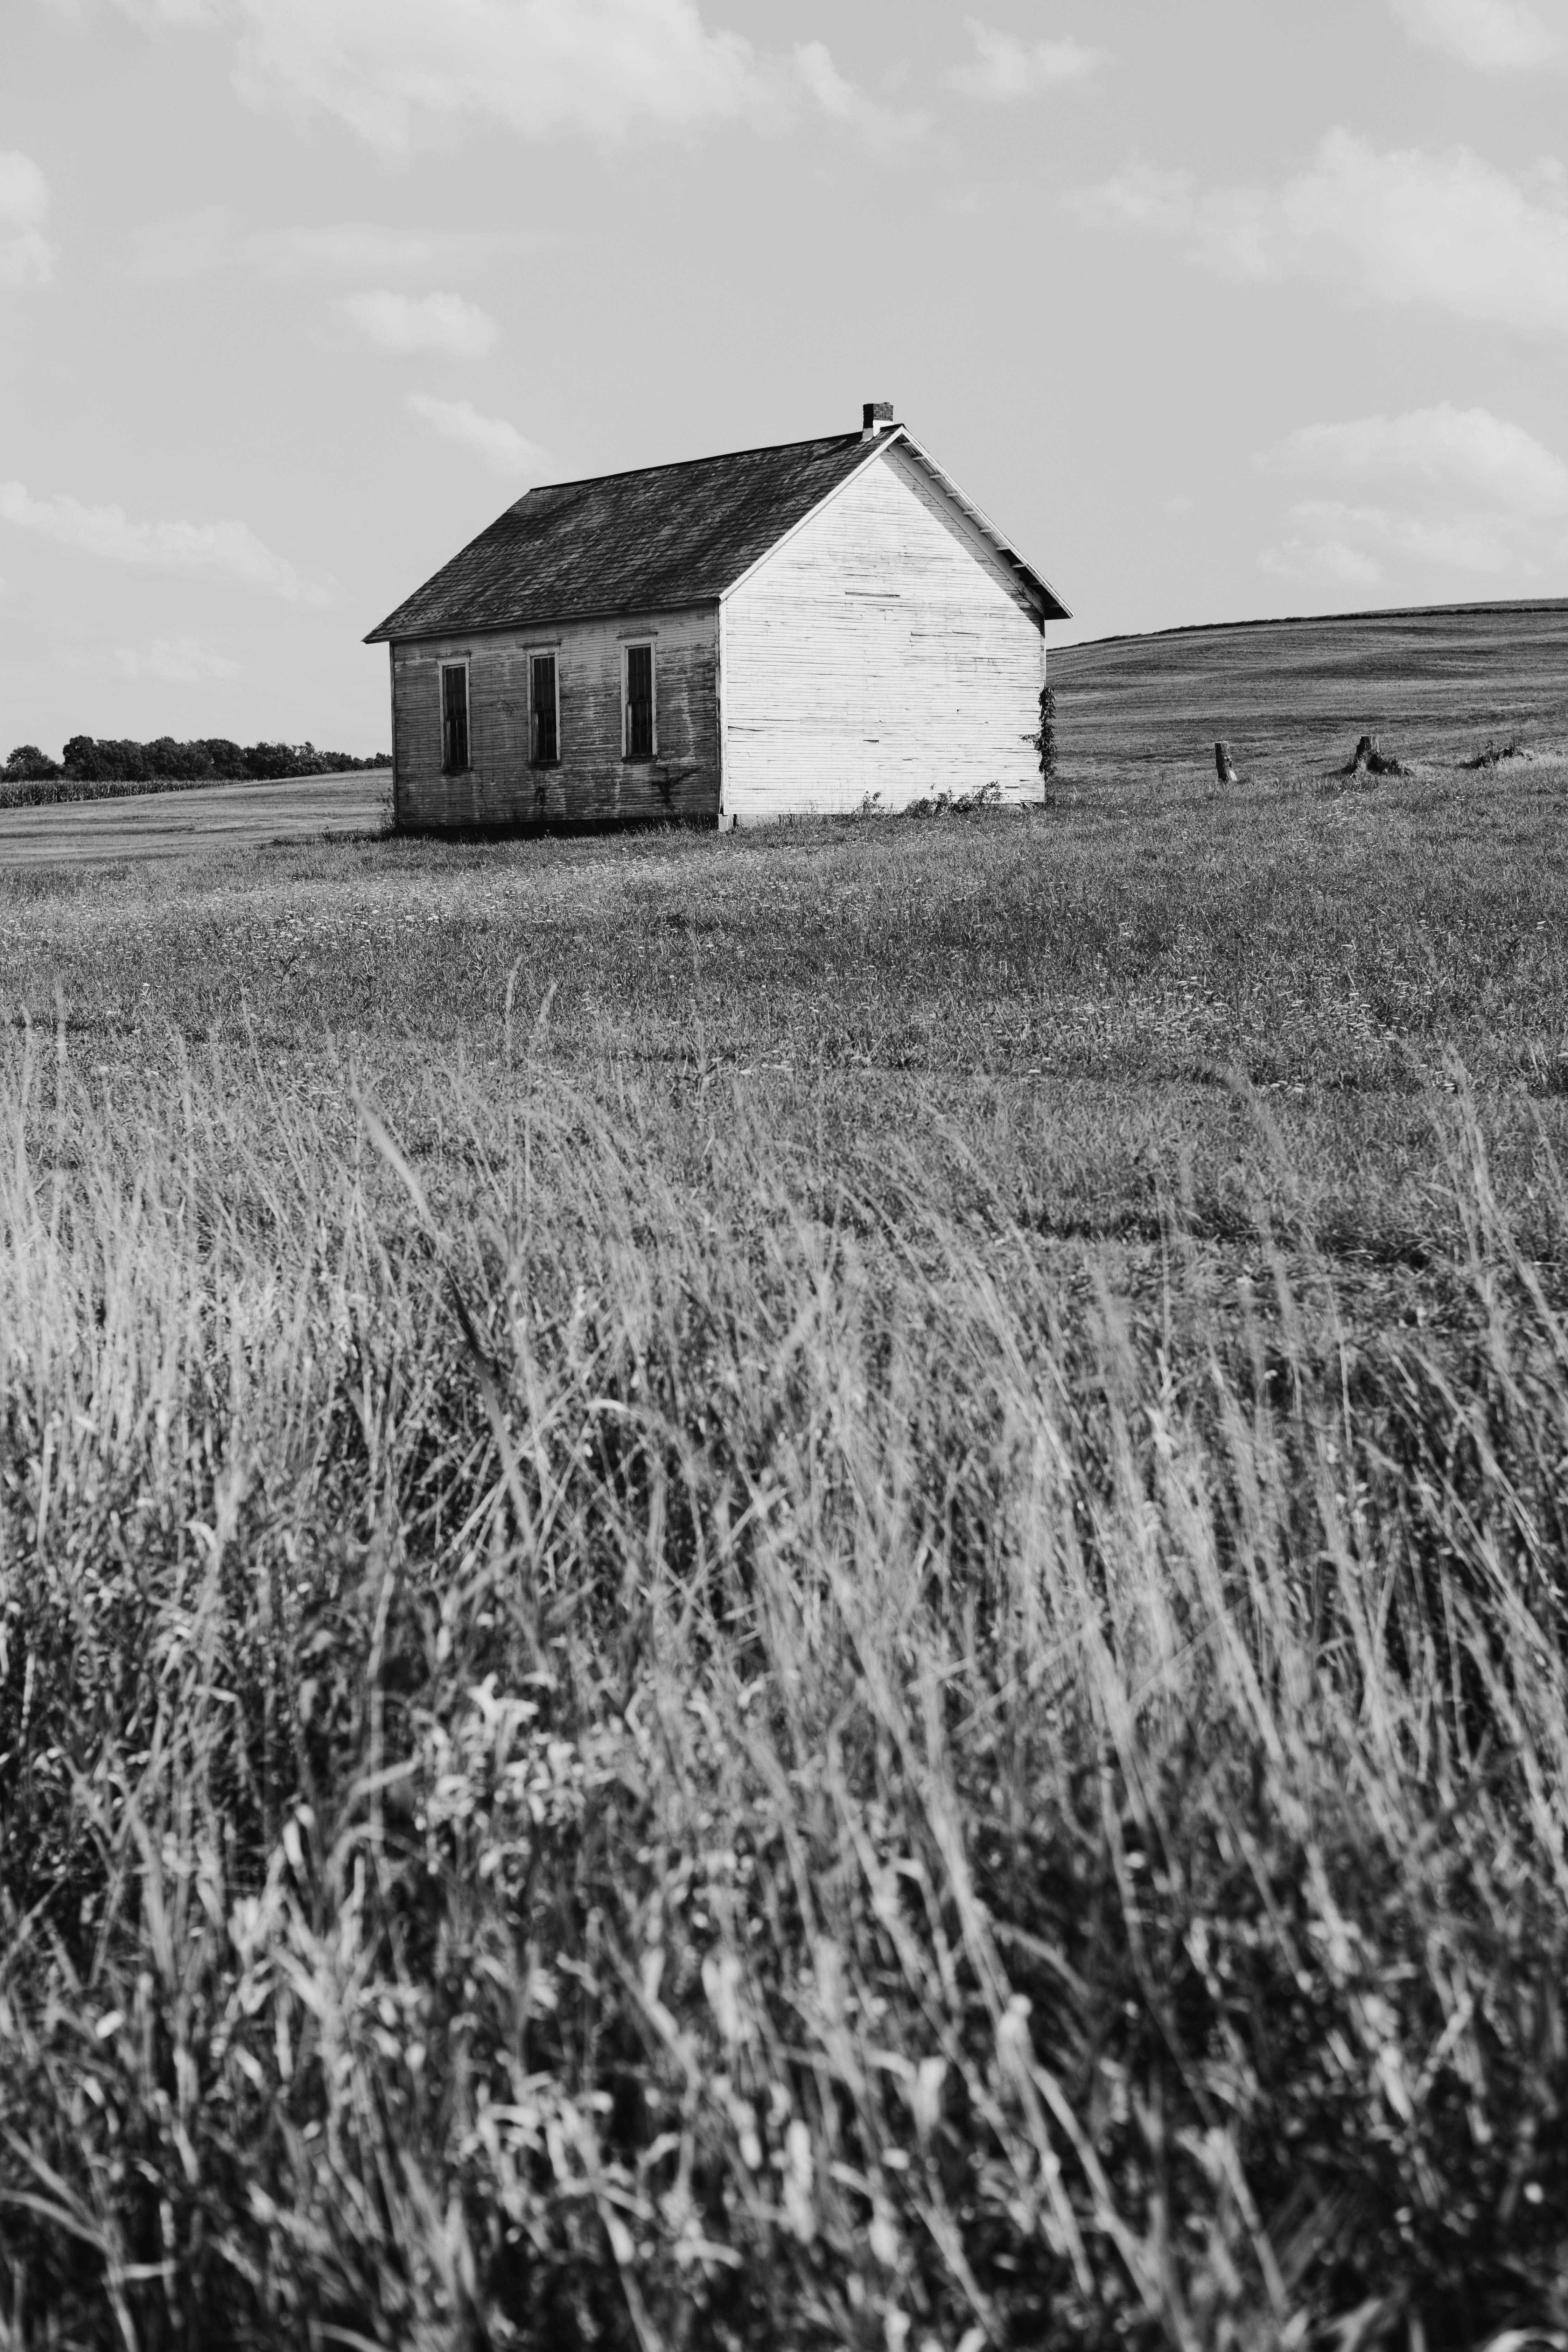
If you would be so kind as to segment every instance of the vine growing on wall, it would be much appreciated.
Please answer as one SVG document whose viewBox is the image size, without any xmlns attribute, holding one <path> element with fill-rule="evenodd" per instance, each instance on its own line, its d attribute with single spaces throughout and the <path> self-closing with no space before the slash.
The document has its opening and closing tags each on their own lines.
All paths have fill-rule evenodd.
<svg viewBox="0 0 1568 2352">
<path fill-rule="evenodd" d="M 1026 739 L 1037 754 L 1043 782 L 1048 785 L 1057 774 L 1058 766 L 1056 730 L 1056 699 L 1053 688 L 1047 683 L 1042 686 L 1039 698 L 1039 726 L 1037 731 Z"/>
</svg>

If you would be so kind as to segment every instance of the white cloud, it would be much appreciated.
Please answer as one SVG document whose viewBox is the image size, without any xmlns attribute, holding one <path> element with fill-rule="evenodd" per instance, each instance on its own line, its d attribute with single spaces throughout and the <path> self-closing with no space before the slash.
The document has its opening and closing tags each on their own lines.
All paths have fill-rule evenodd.
<svg viewBox="0 0 1568 2352">
<path fill-rule="evenodd" d="M 1568 205 L 1562 173 L 1549 164 L 1537 171 L 1535 191 L 1460 146 L 1437 154 L 1417 150 L 1379 151 L 1361 136 L 1338 129 L 1326 136 L 1311 166 L 1278 188 L 1239 186 L 1200 191 L 1190 174 L 1135 167 L 1076 199 L 1080 216 L 1095 224 L 1127 227 L 1178 242 L 1194 263 L 1233 278 L 1265 281 L 1294 277 L 1324 278 L 1365 302 L 1420 307 L 1531 338 L 1568 338 Z"/>
<path fill-rule="evenodd" d="M 1436 490 L 1526 518 L 1568 515 L 1568 465 L 1521 426 L 1479 407 L 1464 410 L 1445 403 L 1393 418 L 1379 415 L 1334 425 L 1316 425 L 1298 429 L 1286 445 L 1287 460 L 1323 476 L 1352 482 L 1396 478 L 1420 489 Z"/>
<path fill-rule="evenodd" d="M 1568 0 L 1391 0 L 1394 12 L 1415 39 L 1445 51 L 1471 68 L 1492 72 L 1523 71 L 1568 64 Z"/>
<path fill-rule="evenodd" d="M 247 262 L 268 279 L 281 282 L 312 278 L 343 281 L 431 276 L 480 268 L 500 252 L 522 241 L 511 233 L 407 229 L 362 221 L 259 230 L 241 237 L 227 209 L 214 207 L 142 226 L 132 233 L 133 274 L 146 280 L 181 280 L 237 261 Z"/>
<path fill-rule="evenodd" d="M 319 608 L 337 603 L 340 591 L 331 578 L 304 572 L 266 546 L 243 522 L 226 520 L 206 524 L 132 521 L 118 505 L 92 506 L 63 493 L 48 499 L 35 499 L 19 480 L 0 481 L 0 520 L 69 552 L 127 569 L 190 577 L 253 590 L 306 608 Z"/>
<path fill-rule="evenodd" d="M 1568 463 L 1521 426 L 1481 408 L 1463 409 L 1446 404 L 1393 417 L 1379 415 L 1300 429 L 1266 463 L 1304 477 L 1320 494 L 1303 499 L 1289 509 L 1289 535 L 1263 556 L 1264 568 L 1283 578 L 1310 578 L 1370 591 L 1386 585 L 1391 575 L 1439 572 L 1479 590 L 1549 588 L 1558 593 L 1568 584 Z"/>
<path fill-rule="evenodd" d="M 197 275 L 218 264 L 226 256 L 231 235 L 230 215 L 223 208 L 214 206 L 167 221 L 145 226 L 132 232 L 132 273 L 139 278 L 151 281 L 180 280 Z"/>
<path fill-rule="evenodd" d="M 753 119 L 769 106 L 766 79 L 749 43 L 733 33 L 707 31 L 692 0 L 234 0 L 241 29 L 236 78 L 242 95 L 258 108 L 275 104 L 300 116 L 318 110 L 334 116 L 382 152 L 399 157 L 423 146 L 448 143 L 465 121 L 488 120 L 532 137 L 567 129 L 612 143 L 642 131 L 684 131 L 715 119 Z"/>
<path fill-rule="evenodd" d="M 510 240 L 495 233 L 404 229 L 371 223 L 342 223 L 259 232 L 248 237 L 244 250 L 267 278 L 284 280 L 310 277 L 342 279 L 430 275 L 480 266 Z"/>
<path fill-rule="evenodd" d="M 1261 569 L 1276 578 L 1370 596 L 1385 588 L 1388 579 L 1382 561 L 1350 543 L 1348 540 L 1332 532 L 1310 538 L 1300 531 L 1265 551 L 1259 560 Z M 1298 510 L 1297 520 L 1306 526 L 1314 511 L 1306 506 Z"/>
<path fill-rule="evenodd" d="M 973 97 L 1001 101 L 1014 100 L 1087 79 L 1101 61 L 1101 53 L 1068 37 L 1028 43 L 972 17 L 964 19 L 977 55 L 972 63 L 956 70 L 952 78 L 956 86 Z"/>
<path fill-rule="evenodd" d="M 332 117 L 384 156 L 399 161 L 422 149 L 453 144 L 469 127 L 488 123 L 533 139 L 568 131 L 610 146 L 647 134 L 682 134 L 721 121 L 779 131 L 799 117 L 804 102 L 879 144 L 911 134 L 921 119 L 892 114 L 844 80 L 821 43 L 806 43 L 787 58 L 762 53 L 735 31 L 709 29 L 695 0 L 117 0 L 122 11 L 146 29 L 225 24 L 236 37 L 234 80 L 242 99 L 258 110 L 276 106 L 301 119 L 319 113 Z"/>
<path fill-rule="evenodd" d="M 440 438 L 465 451 L 499 477 L 515 484 L 520 493 L 540 478 L 550 464 L 545 452 L 507 420 L 485 415 L 466 399 L 445 399 L 418 392 L 406 394 L 405 406 Z"/>
<path fill-rule="evenodd" d="M 1093 226 L 1127 228 L 1176 238 L 1194 236 L 1201 201 L 1192 173 L 1137 163 L 1093 188 L 1079 191 L 1071 201 L 1077 215 Z"/>
<path fill-rule="evenodd" d="M 393 354 L 432 354 L 458 360 L 483 358 L 493 349 L 500 334 L 495 320 L 483 310 L 454 293 L 439 292 L 418 298 L 378 289 L 344 297 L 342 307 L 350 322 L 377 348 Z"/>
<path fill-rule="evenodd" d="M 190 635 L 170 634 L 142 644 L 99 648 L 67 642 L 56 645 L 55 656 L 58 666 L 74 675 L 108 677 L 123 681 L 188 685 L 233 679 L 244 675 L 243 665 L 212 643 Z"/>
<path fill-rule="evenodd" d="M 1426 517 L 1381 507 L 1328 500 L 1304 500 L 1290 509 L 1291 535 L 1260 559 L 1264 569 L 1282 577 L 1305 577 L 1317 573 L 1335 580 L 1360 581 L 1369 587 L 1385 585 L 1393 570 L 1446 571 L 1479 587 L 1526 576 L 1514 550 L 1504 544 L 1481 519 Z M 1542 566 L 1531 562 L 1527 575 L 1538 578 Z"/>
<path fill-rule="evenodd" d="M 799 46 L 794 53 L 794 68 L 805 89 L 827 118 L 865 136 L 872 145 L 885 147 L 920 137 L 928 127 L 928 117 L 919 112 L 900 113 L 881 106 L 843 78 L 825 44 L 814 41 Z"/>
<path fill-rule="evenodd" d="M 47 183 L 41 170 L 29 157 L 16 152 L 0 152 L 0 290 L 29 290 L 47 285 L 53 277 L 57 250 L 44 233 L 49 202 Z"/>
<path fill-rule="evenodd" d="M 178 30 L 204 26 L 216 22 L 220 14 L 221 0 L 117 0 L 121 11 L 146 30 L 168 29 Z"/>
</svg>

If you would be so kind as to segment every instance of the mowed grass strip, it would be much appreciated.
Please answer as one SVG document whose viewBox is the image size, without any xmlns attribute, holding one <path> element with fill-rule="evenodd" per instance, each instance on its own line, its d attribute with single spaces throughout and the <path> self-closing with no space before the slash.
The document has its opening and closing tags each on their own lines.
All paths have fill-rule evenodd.
<svg viewBox="0 0 1568 2352">
<path fill-rule="evenodd" d="M 1245 774 L 1328 773 L 1349 760 L 1362 733 L 1381 733 L 1384 751 L 1441 772 L 1491 747 L 1568 751 L 1568 599 L 1237 624 L 1099 641 L 1052 650 L 1049 671 L 1058 699 L 1058 734 L 1067 775 L 1080 781 L 1139 768 L 1189 777 L 1211 767 L 1215 740 L 1227 740 Z"/>
<path fill-rule="evenodd" d="M 384 772 L 365 772 L 294 779 L 193 784 L 182 782 L 143 790 L 117 783 L 71 788 L 80 795 L 40 806 L 0 800 L 0 869 L 191 858 L 218 846 L 250 847 L 283 838 L 337 833 L 373 833 L 383 829 L 390 812 L 390 782 Z"/>
</svg>

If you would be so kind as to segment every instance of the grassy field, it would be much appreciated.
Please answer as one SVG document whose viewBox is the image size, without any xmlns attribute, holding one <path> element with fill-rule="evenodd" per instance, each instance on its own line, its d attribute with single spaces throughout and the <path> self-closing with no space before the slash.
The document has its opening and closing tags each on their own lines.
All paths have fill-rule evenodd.
<svg viewBox="0 0 1568 2352">
<path fill-rule="evenodd" d="M 150 793 L 107 789 L 99 796 L 34 806 L 0 803 L 0 867 L 174 859 L 269 844 L 280 839 L 380 830 L 390 810 L 390 789 L 386 772 L 369 771 L 288 780 L 161 787 Z"/>
<path fill-rule="evenodd" d="M 1063 649 L 1051 656 L 1051 674 L 1062 700 L 1061 739 L 1068 772 L 1082 779 L 1153 769 L 1172 772 L 1211 759 L 1215 739 L 1230 740 L 1243 772 L 1299 772 L 1347 761 L 1363 732 L 1381 733 L 1384 751 L 1444 766 L 1511 740 L 1568 748 L 1568 600 L 1182 630 Z"/>
<path fill-rule="evenodd" d="M 1132 740 L 1140 720 L 1129 656 L 1088 647 L 1058 664 L 1065 738 L 1080 724 L 1072 664 L 1102 698 L 1053 806 L 958 818 L 485 846 L 359 840 L 0 875 L 0 2345 L 1479 2347 L 1568 2327 L 1568 712 L 1542 701 L 1530 722 L 1536 758 L 1468 770 L 1482 709 L 1455 702 L 1452 740 L 1433 722 L 1417 774 L 1347 786 L 1327 756 L 1381 721 L 1368 688 L 1293 756 L 1246 744 L 1175 681 L 1157 640 L 1156 760 Z M 1212 739 L 1229 731 L 1244 782 L 1221 793 Z"/>
</svg>

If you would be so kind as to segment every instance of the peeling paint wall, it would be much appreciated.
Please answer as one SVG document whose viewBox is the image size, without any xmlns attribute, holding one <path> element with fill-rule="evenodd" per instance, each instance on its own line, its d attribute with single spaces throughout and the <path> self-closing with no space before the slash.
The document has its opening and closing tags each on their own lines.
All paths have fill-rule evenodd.
<svg viewBox="0 0 1568 2352">
<path fill-rule="evenodd" d="M 620 819 L 717 817 L 720 796 L 717 611 L 710 606 L 681 612 L 568 623 L 556 627 L 461 635 L 392 646 L 395 809 L 400 825 L 443 828 Z M 623 757 L 622 656 L 626 642 L 652 641 L 655 651 L 658 752 L 652 761 Z M 530 766 L 531 654 L 554 653 L 559 671 L 560 762 L 547 769 Z M 457 658 L 469 663 L 469 769 L 455 773 L 443 772 L 439 667 Z"/>
</svg>

